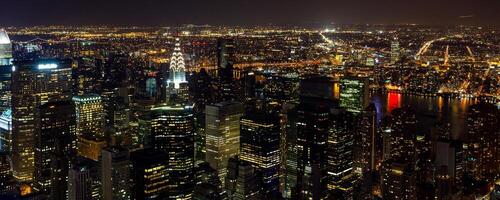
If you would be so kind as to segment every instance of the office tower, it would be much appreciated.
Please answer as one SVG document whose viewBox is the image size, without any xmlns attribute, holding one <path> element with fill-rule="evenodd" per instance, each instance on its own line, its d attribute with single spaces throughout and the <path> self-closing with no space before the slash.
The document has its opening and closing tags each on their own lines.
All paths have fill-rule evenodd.
<svg viewBox="0 0 500 200">
<path fill-rule="evenodd" d="M 91 159 L 95 161 L 98 161 L 101 155 L 102 148 L 106 147 L 106 142 L 104 139 L 104 114 L 105 114 L 103 106 L 102 99 L 99 95 L 95 94 L 86 94 L 82 95 L 74 96 L 72 99 L 75 104 L 76 118 L 76 130 L 78 137 L 78 155 Z"/>
<path fill-rule="evenodd" d="M 178 37 L 175 40 L 175 46 L 170 61 L 170 66 L 169 77 L 167 80 L 167 98 L 171 98 L 172 95 L 175 95 L 183 101 L 188 101 L 189 97 L 188 84 L 186 80 L 185 70 L 185 63 L 183 55 L 181 51 L 180 41 Z"/>
<path fill-rule="evenodd" d="M 391 49 L 390 56 L 391 62 L 389 63 L 393 64 L 397 63 L 400 59 L 400 45 L 398 41 L 396 40 L 391 42 Z"/>
<path fill-rule="evenodd" d="M 236 182 L 236 186 L 234 195 L 233 200 L 255 200 L 262 199 L 262 198 L 259 192 L 259 187 L 256 179 L 256 173 L 254 169 L 250 163 L 243 161 L 239 163 L 237 170 L 238 170 L 238 174 Z"/>
<path fill-rule="evenodd" d="M 400 162 L 392 160 L 389 160 L 383 163 L 381 175 L 382 175 L 382 195 L 383 199 L 417 199 L 416 180 L 416 174 L 411 164 L 404 162 Z"/>
<path fill-rule="evenodd" d="M 297 183 L 297 155 L 298 151 L 297 146 L 297 114 L 296 109 L 290 107 L 290 110 L 286 113 L 287 117 L 286 128 L 285 127 L 286 137 L 285 135 L 286 143 L 286 159 L 285 174 L 285 178 L 283 196 L 285 198 L 292 198 L 292 195 L 296 195 L 294 193 Z"/>
<path fill-rule="evenodd" d="M 104 111 L 102 103 L 102 100 L 100 96 L 96 94 L 88 94 L 75 96 L 73 98 L 76 108 L 77 132 L 77 136 L 86 136 L 101 137 L 103 136 L 104 118 Z"/>
<path fill-rule="evenodd" d="M 132 137 L 129 131 L 130 126 L 129 121 L 130 123 L 130 110 L 129 108 L 123 100 L 125 100 L 123 98 L 119 98 L 119 99 L 116 105 L 113 118 L 112 128 L 108 129 L 110 133 L 107 135 L 111 135 L 112 142 L 110 144 L 131 145 L 132 141 Z"/>
<path fill-rule="evenodd" d="M 206 115 L 206 160 L 218 173 L 222 183 L 224 184 L 224 179 L 227 174 L 227 169 L 228 159 L 239 154 L 240 150 L 240 119 L 243 114 L 244 109 L 242 104 L 234 102 L 225 102 L 207 106 L 205 111 Z"/>
<path fill-rule="evenodd" d="M 235 46 L 233 39 L 219 39 L 217 42 L 217 63 L 218 81 L 217 88 L 218 86 L 218 91 L 217 95 L 216 102 L 220 102 L 225 101 L 234 100 L 236 96 L 235 95 L 234 74 L 233 76 L 234 71 L 233 67 Z"/>
<path fill-rule="evenodd" d="M 75 60 L 75 64 L 73 68 L 73 79 L 74 83 L 73 90 L 74 94 L 80 95 L 96 93 L 100 93 L 102 88 L 101 82 L 102 70 L 97 63 L 96 59 L 89 57 L 81 57 L 76 59 Z"/>
<path fill-rule="evenodd" d="M 35 116 L 36 108 L 48 102 L 64 100 L 68 100 L 71 93 L 71 62 L 68 60 L 36 60 L 32 61 L 24 61 L 14 62 L 15 70 L 12 74 L 12 147 L 13 172 L 16 179 L 20 181 L 30 181 L 33 179 L 34 167 L 34 141 L 36 129 Z"/>
<path fill-rule="evenodd" d="M 453 140 L 442 140 L 437 142 L 436 147 L 436 154 L 434 164 L 439 167 L 443 167 L 446 169 L 443 175 L 449 177 L 450 177 L 450 181 L 454 188 L 461 189 L 463 185 L 464 173 L 465 168 L 464 164 L 465 160 L 464 161 L 463 143 L 459 141 Z"/>
<path fill-rule="evenodd" d="M 415 163 L 417 158 L 416 139 L 416 135 L 415 133 L 417 120 L 416 119 L 416 114 L 414 110 L 408 107 L 404 107 L 393 110 L 391 115 L 390 122 L 390 129 L 386 132 L 388 132 L 388 140 L 390 148 L 386 149 L 389 152 L 390 158 L 400 161 L 401 160 L 409 162 Z"/>
<path fill-rule="evenodd" d="M 264 194 L 279 193 L 279 178 L 280 156 L 280 122 L 278 117 L 274 117 L 264 113 L 258 113 L 256 112 L 249 112 L 241 119 L 240 140 L 240 159 L 249 163 L 254 169 L 257 176 L 260 191 Z"/>
<path fill-rule="evenodd" d="M 2 151 L 7 152 L 11 152 L 12 150 L 12 111 L 10 108 L 6 110 L 0 115 L 0 152 Z"/>
<path fill-rule="evenodd" d="M 68 178 L 68 198 L 72 200 L 82 200 L 101 199 L 101 183 L 99 171 L 99 164 L 98 162 L 83 158 L 79 158 L 69 169 Z"/>
<path fill-rule="evenodd" d="M 152 111 L 151 132 L 152 140 L 152 144 L 155 150 L 162 151 L 168 154 L 165 158 L 167 160 L 168 178 L 168 199 L 188 199 L 192 198 L 192 194 L 194 187 L 195 180 L 194 179 L 194 124 L 193 107 L 190 105 L 178 105 L 166 106 L 153 107 Z"/>
<path fill-rule="evenodd" d="M 329 131 L 331 125 L 330 110 L 334 104 L 333 100 L 334 96 L 334 92 L 333 88 L 334 84 L 331 79 L 323 77 L 313 77 L 301 81 L 300 98 L 300 103 L 297 107 L 297 117 L 296 121 L 297 137 L 297 182 L 295 198 L 302 199 L 312 199 L 316 200 L 328 198 L 328 174 L 327 176 L 328 168 L 327 161 L 329 161 L 327 151 Z"/>
<path fill-rule="evenodd" d="M 156 151 L 152 149 L 141 149 L 131 153 L 132 170 L 131 177 L 134 181 L 133 180 L 132 198 L 137 200 L 154 199 L 166 199 L 169 191 L 169 179 L 172 177 L 169 177 L 168 160 L 168 154 L 164 152 L 160 151 Z"/>
<path fill-rule="evenodd" d="M 335 110 L 331 115 L 331 123 L 328 128 L 328 135 L 326 153 L 327 161 L 326 161 L 328 177 L 328 189 L 330 192 L 331 198 L 337 199 L 353 199 L 353 189 L 356 178 L 354 172 L 353 160 L 354 134 L 353 123 L 355 118 L 352 113 L 341 110 Z"/>
<path fill-rule="evenodd" d="M 356 172 L 362 175 L 370 175 L 366 173 L 375 172 L 375 167 L 377 163 L 378 159 L 377 152 L 378 151 L 376 143 L 378 138 L 377 133 L 377 117 L 376 108 L 374 104 L 370 104 L 362 113 L 357 135 L 355 135 L 355 151 L 354 153 Z"/>
<path fill-rule="evenodd" d="M 465 143 L 466 169 L 467 174 L 478 180 L 493 181 L 492 179 L 500 173 L 500 114 L 500 110 L 491 104 L 483 103 L 479 103 L 468 108 L 465 124 L 466 128 L 465 137 Z"/>
<path fill-rule="evenodd" d="M 242 79 L 243 79 L 243 88 L 244 96 L 243 94 L 244 100 L 250 100 L 255 98 L 256 96 L 256 77 L 255 72 L 251 71 L 246 71 Z"/>
<path fill-rule="evenodd" d="M 50 193 L 51 198 L 58 199 L 66 199 L 68 169 L 76 155 L 76 139 L 75 108 L 72 101 L 68 101 L 53 102 L 47 103 L 38 107 L 36 115 L 35 147 L 34 156 L 35 171 L 34 176 L 34 190 L 41 192 Z"/>
<path fill-rule="evenodd" d="M 130 182 L 131 175 L 130 166 L 129 151 L 125 148 L 118 146 L 113 147 L 109 147 L 102 150 L 101 169 L 102 190 L 102 194 L 103 200 L 131 200 L 131 192 L 132 186 Z"/>
<path fill-rule="evenodd" d="M 11 84 L 12 62 L 13 58 L 12 51 L 12 45 L 10 40 L 5 30 L 0 29 L 0 112 L 4 112 L 6 110 L 11 108 Z"/>
<path fill-rule="evenodd" d="M 212 103 L 212 93 L 211 78 L 203 67 L 198 73 L 194 75 L 194 81 L 192 89 L 192 93 L 194 105 L 194 112 L 196 120 L 195 123 L 196 127 L 195 144 L 195 154 L 197 162 L 204 162 L 206 150 L 205 145 L 206 136 L 205 131 L 205 106 Z"/>
<path fill-rule="evenodd" d="M 365 109 L 368 105 L 369 101 L 369 83 L 367 78 L 359 77 L 345 77 L 340 80 L 340 106 L 350 112 L 359 113 Z"/>
<path fill-rule="evenodd" d="M 228 159 L 227 168 L 227 174 L 225 178 L 224 189 L 227 193 L 227 195 L 229 199 L 233 199 L 235 195 L 236 191 L 237 182 L 239 169 L 240 162 L 243 162 L 239 159 L 240 158 L 236 156 Z"/>
<path fill-rule="evenodd" d="M 129 60 L 128 56 L 124 55 L 118 55 L 114 54 L 107 57 L 103 64 L 102 89 L 101 96 L 105 113 L 104 117 L 105 119 L 105 126 L 113 127 L 115 111 L 119 108 L 117 104 L 121 101 L 128 105 L 128 93 L 127 89 L 129 80 L 128 73 Z"/>
</svg>

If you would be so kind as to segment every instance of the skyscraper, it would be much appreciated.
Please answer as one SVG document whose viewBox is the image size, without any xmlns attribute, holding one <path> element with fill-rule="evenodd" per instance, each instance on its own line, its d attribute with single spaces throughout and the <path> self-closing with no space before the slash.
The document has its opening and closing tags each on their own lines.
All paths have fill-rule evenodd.
<svg viewBox="0 0 500 200">
<path fill-rule="evenodd" d="M 279 118 L 270 116 L 263 113 L 248 113 L 241 119 L 240 146 L 240 159 L 247 162 L 254 167 L 256 175 L 258 175 L 257 182 L 263 194 L 279 193 L 279 178 L 280 156 L 280 125 Z"/>
<path fill-rule="evenodd" d="M 132 193 L 133 199 L 138 200 L 166 199 L 169 191 L 169 179 L 174 178 L 169 176 L 168 159 L 167 161 L 168 154 L 164 152 L 160 151 L 156 151 L 152 149 L 140 149 L 142 150 L 135 151 L 131 153 L 132 169 L 132 179 L 134 180 L 133 185 Z"/>
<path fill-rule="evenodd" d="M 236 200 L 255 200 L 262 199 L 259 192 L 259 188 L 256 176 L 256 171 L 255 173 L 254 169 L 250 163 L 243 161 L 241 162 L 240 162 L 237 169 L 238 171 L 238 176 L 236 180 L 236 186 L 234 195 L 233 199 Z"/>
<path fill-rule="evenodd" d="M 12 123 L 13 127 L 12 131 L 13 169 L 14 176 L 17 180 L 24 181 L 30 181 L 33 179 L 34 167 L 34 136 L 36 128 L 35 118 L 36 108 L 48 102 L 64 100 L 68 100 L 71 93 L 71 69 L 69 60 L 35 60 L 33 61 L 20 61 L 14 63 L 15 69 L 12 74 Z"/>
<path fill-rule="evenodd" d="M 354 136 L 358 138 L 355 139 L 355 163 L 356 171 L 360 174 L 364 174 L 375 171 L 375 166 L 378 160 L 376 143 L 377 139 L 377 123 L 376 108 L 374 104 L 370 104 L 362 113 L 358 133 L 358 134 Z"/>
<path fill-rule="evenodd" d="M 295 191 L 296 198 L 301 199 L 311 199 L 316 200 L 323 199 L 327 199 L 329 195 L 328 188 L 328 167 L 327 163 L 328 159 L 327 149 L 331 116 L 330 110 L 334 104 L 334 85 L 331 79 L 323 77 L 313 77 L 301 81 L 300 90 L 300 103 L 297 107 L 297 117 L 296 121 L 297 137 L 297 183 Z"/>
<path fill-rule="evenodd" d="M 76 131 L 78 136 L 84 136 L 101 137 L 105 134 L 103 133 L 104 123 L 104 111 L 101 97 L 96 94 L 88 94 L 75 96 L 73 98 L 76 108 L 76 119 L 77 127 Z"/>
<path fill-rule="evenodd" d="M 73 161 L 76 156 L 76 138 L 75 129 L 76 131 L 74 106 L 72 102 L 68 101 L 52 102 L 42 105 L 37 108 L 36 119 L 34 162 L 35 166 L 34 181 L 34 189 L 38 191 L 48 193 L 55 199 L 66 199 L 67 184 L 68 170 Z"/>
<path fill-rule="evenodd" d="M 101 199 L 101 181 L 99 171 L 99 163 L 95 161 L 90 160 L 83 158 L 81 158 L 75 162 L 75 164 L 70 167 L 68 175 L 68 198 L 74 200 L 80 200 Z"/>
<path fill-rule="evenodd" d="M 498 176 L 500 172 L 500 110 L 493 105 L 486 103 L 480 103 L 470 107 L 468 111 L 465 124 L 466 126 L 465 143 L 466 171 L 470 176 L 477 180 L 494 181 L 493 177 Z"/>
<path fill-rule="evenodd" d="M 12 62 L 13 58 L 12 51 L 12 45 L 10 40 L 5 30 L 0 29 L 0 112 L 4 112 L 6 110 L 11 108 L 11 94 Z"/>
<path fill-rule="evenodd" d="M 222 183 L 224 183 L 224 179 L 227 174 L 227 167 L 228 159 L 239 154 L 240 150 L 240 119 L 243 114 L 243 107 L 240 103 L 232 102 L 225 102 L 212 105 L 206 106 L 206 129 L 206 160 L 218 173 Z"/>
<path fill-rule="evenodd" d="M 101 168 L 102 190 L 103 200 L 131 200 L 131 193 L 132 185 L 130 184 L 131 172 L 131 163 L 129 157 L 129 151 L 122 147 L 117 146 L 115 147 L 109 147 L 102 150 Z"/>
<path fill-rule="evenodd" d="M 345 77 L 340 80 L 340 106 L 350 112 L 359 113 L 365 109 L 368 105 L 369 101 L 369 83 L 367 78 L 359 77 Z"/>
<path fill-rule="evenodd" d="M 400 59 L 400 46 L 399 41 L 396 40 L 391 42 L 391 49 L 390 56 L 391 62 L 389 63 L 393 64 L 397 63 Z"/>
<path fill-rule="evenodd" d="M 383 199 L 417 199 L 416 178 L 416 174 L 411 164 L 404 162 L 400 162 L 392 160 L 388 160 L 383 163 L 382 170 L 382 193 Z"/>
<path fill-rule="evenodd" d="M 186 101 L 188 100 L 188 87 L 186 79 L 185 70 L 185 63 L 183 55 L 181 49 L 180 42 L 179 38 L 175 38 L 175 46 L 170 61 L 170 66 L 169 77 L 167 80 L 167 98 L 171 98 L 171 95 L 176 95 L 183 100 Z"/>
<path fill-rule="evenodd" d="M 219 102 L 231 100 L 235 100 L 235 93 L 234 89 L 235 89 L 233 78 L 233 64 L 234 60 L 233 59 L 235 47 L 234 43 L 232 39 L 219 39 L 217 42 L 217 60 L 218 82 L 217 86 L 218 90 L 216 101 Z"/>
<path fill-rule="evenodd" d="M 191 199 L 194 188 L 194 125 L 193 106 L 178 104 L 179 105 L 163 106 L 159 106 L 152 109 L 151 133 L 153 146 L 155 150 L 162 151 L 168 155 L 165 158 L 167 162 L 168 176 L 168 199 Z"/>
</svg>

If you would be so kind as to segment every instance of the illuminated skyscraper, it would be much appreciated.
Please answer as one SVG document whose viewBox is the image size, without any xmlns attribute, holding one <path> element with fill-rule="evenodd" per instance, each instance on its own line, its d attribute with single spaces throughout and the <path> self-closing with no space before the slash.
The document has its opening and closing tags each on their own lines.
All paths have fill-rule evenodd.
<svg viewBox="0 0 500 200">
<path fill-rule="evenodd" d="M 354 134 L 354 123 L 354 117 L 352 113 L 341 110 L 331 113 L 331 123 L 328 129 L 327 152 L 326 150 L 327 160 L 328 188 L 331 194 L 330 198 L 337 199 L 353 199 L 353 188 L 356 178 L 354 172 L 353 160 Z"/>
<path fill-rule="evenodd" d="M 190 105 L 184 105 L 180 104 L 169 106 L 160 106 L 152 109 L 151 133 L 152 139 L 152 144 L 155 150 L 162 151 L 168 154 L 166 157 L 168 173 L 168 199 L 191 199 L 195 184 L 194 175 L 194 122 L 193 107 Z"/>
<path fill-rule="evenodd" d="M 13 58 L 12 51 L 12 45 L 10 40 L 5 30 L 0 29 L 0 112 L 3 112 L 11 107 L 11 84 L 12 62 Z"/>
<path fill-rule="evenodd" d="M 103 195 L 103 200 L 131 200 L 131 192 L 132 186 L 130 182 L 131 178 L 131 163 L 129 157 L 129 151 L 122 147 L 110 147 L 102 150 L 101 170 L 102 188 Z"/>
<path fill-rule="evenodd" d="M 345 77 L 340 80 L 340 106 L 350 112 L 359 113 L 365 109 L 368 105 L 369 101 L 369 83 L 367 78 L 355 77 Z"/>
<path fill-rule="evenodd" d="M 76 107 L 77 136 L 87 136 L 100 137 L 104 135 L 103 131 L 104 123 L 104 111 L 101 98 L 99 95 L 93 94 L 89 94 L 85 95 L 81 95 L 72 97 Z"/>
<path fill-rule="evenodd" d="M 280 127 L 279 118 L 270 116 L 263 114 L 258 114 L 250 113 L 241 118 L 240 147 L 240 159 L 247 162 L 254 167 L 255 171 L 258 175 L 258 183 L 260 188 L 259 190 L 264 194 L 278 193 L 279 189 L 279 178 L 280 156 Z"/>
<path fill-rule="evenodd" d="M 69 167 L 76 156 L 76 134 L 75 115 L 73 102 L 69 101 L 52 102 L 39 106 L 37 110 L 36 117 L 35 145 L 34 160 L 35 165 L 34 182 L 34 189 L 38 191 L 48 193 L 54 199 L 66 199 L 68 172 Z"/>
<path fill-rule="evenodd" d="M 356 172 L 360 174 L 365 174 L 369 172 L 374 172 L 377 161 L 377 149 L 376 145 L 377 137 L 377 123 L 376 108 L 374 104 L 370 104 L 363 112 L 361 116 L 361 119 L 355 141 L 355 150 L 356 150 L 354 155 L 355 161 Z"/>
<path fill-rule="evenodd" d="M 228 159 L 239 154 L 240 150 L 240 119 L 243 114 L 243 105 L 235 102 L 225 102 L 207 106 L 205 111 L 206 115 L 206 160 L 218 173 L 222 183 L 224 183 L 227 172 Z"/>
<path fill-rule="evenodd" d="M 173 94 L 177 95 L 180 99 L 187 100 L 188 96 L 188 91 L 186 78 L 185 71 L 185 63 L 181 48 L 180 42 L 179 38 L 176 38 L 174 50 L 171 57 L 170 62 L 170 66 L 169 77 L 167 81 L 167 99 Z"/>
<path fill-rule="evenodd" d="M 397 63 L 400 59 L 400 45 L 398 41 L 396 40 L 391 42 L 391 53 L 390 57 L 391 61 L 391 64 L 393 64 Z"/>
<path fill-rule="evenodd" d="M 33 179 L 34 167 L 34 141 L 36 129 L 36 108 L 49 102 L 64 100 L 69 100 L 71 93 L 72 84 L 71 77 L 71 62 L 68 60 L 36 60 L 34 61 L 20 61 L 14 63 L 15 69 L 12 74 L 12 123 L 13 127 L 12 132 L 13 169 L 14 177 L 21 181 L 30 181 Z"/>
<path fill-rule="evenodd" d="M 106 147 L 106 143 L 104 140 L 104 110 L 101 97 L 95 94 L 88 94 L 84 95 L 73 96 L 73 102 L 75 103 L 76 119 L 76 130 L 78 138 L 78 153 L 79 155 L 93 160 L 98 161 L 100 157 L 102 148 Z"/>
</svg>

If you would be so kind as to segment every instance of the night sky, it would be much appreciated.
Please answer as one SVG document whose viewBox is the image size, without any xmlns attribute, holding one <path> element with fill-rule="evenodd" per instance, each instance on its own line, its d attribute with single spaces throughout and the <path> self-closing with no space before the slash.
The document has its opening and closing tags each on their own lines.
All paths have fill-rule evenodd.
<svg viewBox="0 0 500 200">
<path fill-rule="evenodd" d="M 377 23 L 389 24 L 400 23 L 439 24 L 471 24 L 500 26 L 500 0 L 0 0 L 1 9 L 0 14 L 0 26 L 58 25 L 133 25 L 144 26 L 155 25 L 162 26 L 186 24 L 241 25 L 266 25 L 271 23 L 281 25 L 301 25 L 337 23 L 342 24 Z"/>
</svg>

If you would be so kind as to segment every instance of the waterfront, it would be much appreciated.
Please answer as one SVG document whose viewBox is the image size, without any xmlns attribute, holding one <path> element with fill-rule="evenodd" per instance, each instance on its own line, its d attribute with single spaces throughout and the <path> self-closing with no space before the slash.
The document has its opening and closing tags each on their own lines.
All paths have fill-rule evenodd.
<svg viewBox="0 0 500 200">
<path fill-rule="evenodd" d="M 417 134 L 421 135 L 427 132 L 439 122 L 450 123 L 451 127 L 452 139 L 462 139 L 465 130 L 464 123 L 468 107 L 478 102 L 478 100 L 465 98 L 460 99 L 456 98 L 449 98 L 434 96 L 434 97 L 393 93 L 387 93 L 385 94 L 374 94 L 372 97 L 372 102 L 377 106 L 378 119 L 381 120 L 385 115 L 402 106 L 402 105 L 409 106 L 416 111 L 419 129 Z"/>
</svg>

